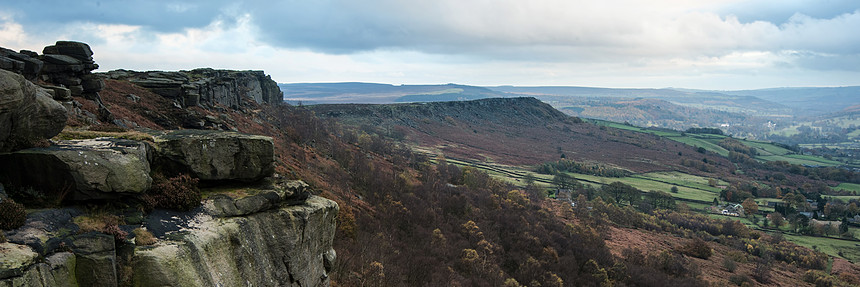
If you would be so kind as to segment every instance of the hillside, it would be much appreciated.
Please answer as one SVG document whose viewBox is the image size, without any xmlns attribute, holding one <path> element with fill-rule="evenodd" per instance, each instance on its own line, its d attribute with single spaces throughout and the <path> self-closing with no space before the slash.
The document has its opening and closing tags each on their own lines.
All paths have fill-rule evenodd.
<svg viewBox="0 0 860 287">
<path fill-rule="evenodd" d="M 689 170 L 678 163 L 682 160 L 702 160 L 693 148 L 652 135 L 638 134 L 621 130 L 607 130 L 596 125 L 584 123 L 579 119 L 570 117 L 534 98 L 499 98 L 460 102 L 445 102 L 410 104 L 374 105 L 316 105 L 307 107 L 319 116 L 362 127 L 367 132 L 402 137 L 433 153 L 443 153 L 448 156 L 482 160 L 514 165 L 534 165 L 558 159 L 563 155 L 567 158 L 595 162 L 602 162 L 641 172 L 682 169 Z M 723 168 L 727 174 L 730 162 L 712 157 L 715 168 Z M 672 149 L 661 148 L 672 145 Z"/>
<path fill-rule="evenodd" d="M 708 205 L 701 203 L 726 194 L 726 189 L 708 186 L 709 178 L 732 185 L 728 189 L 738 195 L 748 192 L 752 186 L 770 186 L 753 192 L 764 197 L 776 190 L 794 190 L 801 186 L 820 185 L 816 180 L 788 172 L 766 168 L 752 161 L 729 162 L 724 156 L 721 145 L 730 146 L 717 139 L 712 143 L 707 140 L 693 141 L 683 145 L 686 140 L 661 137 L 632 128 L 616 129 L 624 125 L 612 126 L 582 122 L 576 118 L 567 118 L 534 98 L 507 98 L 459 102 L 381 105 L 321 105 L 304 107 L 322 117 L 338 121 L 357 130 L 357 142 L 362 146 L 372 147 L 373 143 L 361 144 L 363 137 L 369 135 L 375 143 L 378 135 L 416 145 L 421 150 L 446 157 L 436 160 L 463 166 L 471 172 L 484 171 L 494 177 L 526 189 L 535 188 L 525 183 L 536 162 L 556 162 L 561 156 L 605 171 L 620 169 L 631 171 L 633 175 L 618 177 L 596 176 L 590 174 L 570 173 L 584 185 L 576 188 L 584 194 L 598 193 L 612 182 L 620 181 L 653 193 L 661 189 L 668 191 L 673 186 L 680 190 L 671 196 L 700 211 Z M 653 252 L 679 247 L 669 242 L 678 242 L 665 234 L 622 229 L 605 242 L 615 254 L 624 253 L 626 248 L 644 248 Z M 731 274 L 721 273 L 718 262 L 699 261 L 711 282 L 724 280 Z M 531 174 L 538 187 L 552 187 L 556 181 L 551 175 Z M 851 258 L 859 258 L 850 248 L 832 239 L 836 242 L 816 243 L 820 246 L 833 246 Z M 559 217 L 582 220 L 581 214 L 573 216 L 557 205 L 549 205 Z M 778 281 L 801 285 L 800 276 L 783 273 Z M 854 270 L 852 264 L 838 257 L 839 270 Z M 778 152 L 777 148 L 756 143 L 763 153 Z M 638 234 L 646 243 L 631 239 L 630 233 Z M 720 251 L 723 255 L 736 253 L 730 248 Z M 693 144 L 706 145 L 697 151 Z M 766 226 L 757 228 L 771 230 Z"/>
</svg>

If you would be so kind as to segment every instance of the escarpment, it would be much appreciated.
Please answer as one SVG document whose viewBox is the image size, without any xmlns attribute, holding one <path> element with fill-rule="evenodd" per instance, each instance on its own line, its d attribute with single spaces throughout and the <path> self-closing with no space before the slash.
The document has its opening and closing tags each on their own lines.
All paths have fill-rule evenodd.
<svg viewBox="0 0 860 287">
<path fill-rule="evenodd" d="M 275 138 L 237 132 L 236 125 L 263 121 L 252 114 L 263 105 L 280 103 L 281 92 L 263 72 L 201 69 L 188 72 L 131 72 L 91 73 L 97 67 L 88 44 L 61 41 L 44 49 L 43 55 L 26 51 L 0 50 L 0 146 L 0 202 L 22 202 L 27 209 L 24 225 L 0 231 L 0 286 L 327 286 L 337 252 L 332 249 L 338 205 L 333 201 L 314 195 L 318 193 L 303 181 L 286 179 L 274 172 L 278 164 Z M 153 92 L 144 94 L 119 94 L 110 85 L 128 85 Z M 127 98 L 128 105 L 102 103 L 101 95 Z M 145 129 L 146 124 L 158 129 Z"/>
<path fill-rule="evenodd" d="M 126 80 L 150 90 L 164 97 L 175 100 L 184 107 L 219 104 L 234 108 L 240 107 L 244 98 L 251 99 L 257 103 L 278 104 L 283 100 L 283 95 L 276 83 L 262 71 L 238 71 L 207 69 L 197 69 L 189 71 L 167 72 L 158 71 L 140 72 L 125 70 L 116 70 L 105 73 L 108 79 Z"/>
</svg>

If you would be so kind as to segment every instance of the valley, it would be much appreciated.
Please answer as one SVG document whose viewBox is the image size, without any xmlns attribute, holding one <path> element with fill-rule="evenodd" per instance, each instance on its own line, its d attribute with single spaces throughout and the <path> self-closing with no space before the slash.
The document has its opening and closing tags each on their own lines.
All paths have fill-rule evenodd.
<svg viewBox="0 0 860 287">
<path fill-rule="evenodd" d="M 542 174 L 537 172 L 540 161 L 571 160 L 578 162 L 608 164 L 613 167 L 628 170 L 630 174 L 622 177 L 610 177 L 570 172 L 564 172 L 584 187 L 598 190 L 616 181 L 644 191 L 643 199 L 651 192 L 665 192 L 694 212 L 732 220 L 737 218 L 708 212 L 714 200 L 726 202 L 726 191 L 749 188 L 751 184 L 760 188 L 789 190 L 794 188 L 765 174 L 769 162 L 809 169 L 838 166 L 856 168 L 855 163 L 844 163 L 817 156 L 801 154 L 787 146 L 766 142 L 732 138 L 724 135 L 688 133 L 664 129 L 644 128 L 609 121 L 558 117 L 534 117 L 535 112 L 522 112 L 532 105 L 541 106 L 523 99 L 506 99 L 516 111 L 505 111 L 521 121 L 529 123 L 530 128 L 521 130 L 504 122 L 515 120 L 492 115 L 497 112 L 483 100 L 474 101 L 471 106 L 482 111 L 460 107 L 454 114 L 447 107 L 465 105 L 460 103 L 434 103 L 387 105 L 328 105 L 307 107 L 323 117 L 331 117 L 359 128 L 364 132 L 385 135 L 389 127 L 396 127 L 398 140 L 415 144 L 415 149 L 428 151 L 424 154 L 440 162 L 483 171 L 493 177 L 524 189 L 537 187 L 548 192 L 554 198 L 553 190 L 559 188 L 554 179 L 558 174 Z M 759 192 L 760 197 L 754 201 L 759 213 L 739 220 L 752 229 L 781 234 L 788 240 L 810 248 L 818 248 L 831 256 L 857 262 L 860 255 L 854 251 L 860 240 L 802 233 L 787 226 L 775 228 L 761 222 L 762 217 L 776 211 L 768 202 L 783 203 L 783 199 L 769 198 Z M 835 191 L 853 188 L 855 184 L 830 180 L 826 189 Z M 820 191 L 822 197 L 847 203 L 858 200 L 859 196 L 828 196 L 829 191 Z M 585 152 L 584 142 L 600 143 L 602 149 Z M 787 174 L 788 180 L 811 183 L 810 179 Z M 859 235 L 857 226 L 848 228 L 848 238 L 855 238 Z M 412 118 L 415 114 L 430 115 L 423 123 Z M 685 154 L 693 157 L 696 164 L 685 164 Z M 552 156 L 540 156 L 533 151 L 542 151 Z M 542 133 L 543 129 L 550 129 L 553 135 Z M 525 151 L 518 153 L 511 151 L 511 147 Z M 747 152 L 745 161 L 738 151 Z M 556 150 L 546 149 L 546 145 L 555 146 Z"/>
</svg>

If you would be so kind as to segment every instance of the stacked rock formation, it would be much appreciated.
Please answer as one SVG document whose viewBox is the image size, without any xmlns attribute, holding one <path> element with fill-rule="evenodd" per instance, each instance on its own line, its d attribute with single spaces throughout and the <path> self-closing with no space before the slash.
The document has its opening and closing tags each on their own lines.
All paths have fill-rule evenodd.
<svg viewBox="0 0 860 287">
<path fill-rule="evenodd" d="M 73 96 L 83 96 L 89 99 L 95 99 L 99 91 L 104 88 L 104 84 L 103 80 L 90 72 L 98 68 L 92 57 L 93 53 L 89 46 L 85 43 L 66 41 L 59 41 L 54 45 L 45 47 L 41 58 L 44 63 L 41 73 L 41 80 L 50 83 L 62 85 L 68 88 Z"/>
<path fill-rule="evenodd" d="M 87 43 L 68 41 L 58 41 L 53 45 L 43 48 L 43 56 L 31 51 L 23 50 L 19 52 L 0 47 L 0 69 L 6 70 L 23 75 L 26 79 L 38 84 L 47 90 L 53 98 L 64 105 L 68 111 L 73 113 L 77 111 L 72 96 L 80 96 L 95 102 L 99 108 L 98 119 L 110 122 L 113 118 L 109 110 L 104 106 L 98 93 L 104 88 L 104 82 L 102 78 L 91 72 L 99 67 L 93 60 L 93 52 Z"/>
</svg>

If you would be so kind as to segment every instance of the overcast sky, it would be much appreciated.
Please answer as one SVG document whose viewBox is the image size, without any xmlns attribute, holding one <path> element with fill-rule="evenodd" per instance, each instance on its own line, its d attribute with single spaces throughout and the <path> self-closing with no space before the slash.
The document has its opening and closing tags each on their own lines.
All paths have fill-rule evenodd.
<svg viewBox="0 0 860 287">
<path fill-rule="evenodd" d="M 176 70 L 203 67 L 264 70 L 280 83 L 358 81 L 396 84 L 557 85 L 612 87 L 739 89 L 797 86 L 837 86 L 860 85 L 860 0 L 645 0 L 295 0 L 278 1 L 246 0 L 167 1 L 161 0 L 92 1 L 4 0 L 0 5 L 0 46 L 16 50 L 26 49 L 38 51 L 60 39 L 89 42 L 102 72 L 114 69 L 153 70 Z"/>
</svg>

